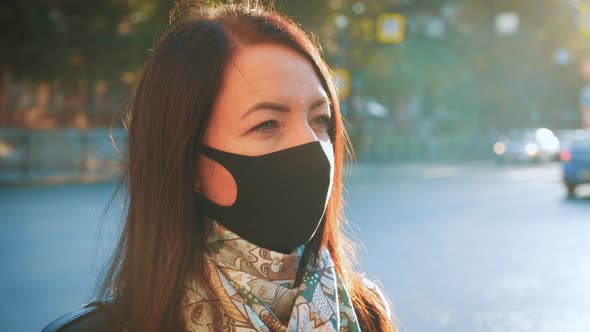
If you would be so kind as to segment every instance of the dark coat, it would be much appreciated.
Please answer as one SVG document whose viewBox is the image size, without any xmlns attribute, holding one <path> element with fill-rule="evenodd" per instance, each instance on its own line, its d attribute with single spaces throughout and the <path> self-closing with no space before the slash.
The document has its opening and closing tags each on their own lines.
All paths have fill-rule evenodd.
<svg viewBox="0 0 590 332">
<path fill-rule="evenodd" d="M 60 317 L 45 327 L 41 332 L 127 332 L 126 324 L 127 318 L 127 312 L 121 302 L 110 299 L 104 302 L 93 302 L 88 304 L 77 310 L 68 313 Z"/>
</svg>

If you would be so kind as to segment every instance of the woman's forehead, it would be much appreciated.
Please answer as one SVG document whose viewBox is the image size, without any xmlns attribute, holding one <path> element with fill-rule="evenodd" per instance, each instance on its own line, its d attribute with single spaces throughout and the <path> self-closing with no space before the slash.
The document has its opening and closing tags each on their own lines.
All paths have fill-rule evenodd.
<svg viewBox="0 0 590 332">
<path fill-rule="evenodd" d="M 293 98 L 306 99 L 317 98 L 318 94 L 322 96 L 326 95 L 320 80 L 309 60 L 301 54 L 294 50 L 282 45 L 266 43 L 240 47 L 226 70 L 222 95 L 229 95 L 233 98 L 282 98 L 289 99 Z"/>
</svg>

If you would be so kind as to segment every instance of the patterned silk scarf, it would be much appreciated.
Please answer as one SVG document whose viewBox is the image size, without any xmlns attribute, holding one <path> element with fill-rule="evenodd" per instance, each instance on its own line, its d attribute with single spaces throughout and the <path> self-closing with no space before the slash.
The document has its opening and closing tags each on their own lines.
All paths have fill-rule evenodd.
<svg viewBox="0 0 590 332">
<path fill-rule="evenodd" d="M 213 222 L 213 229 L 206 242 L 205 271 L 210 287 L 205 287 L 192 280 L 187 283 L 187 292 L 184 299 L 183 312 L 189 331 L 234 331 L 239 332 L 262 331 L 351 331 L 360 331 L 355 312 L 343 282 L 337 274 L 330 256 L 327 250 L 322 251 L 317 266 L 306 266 L 300 286 L 294 286 L 297 269 L 303 250 L 303 245 L 290 254 L 283 254 L 258 247 L 241 238 L 217 223 Z"/>
</svg>

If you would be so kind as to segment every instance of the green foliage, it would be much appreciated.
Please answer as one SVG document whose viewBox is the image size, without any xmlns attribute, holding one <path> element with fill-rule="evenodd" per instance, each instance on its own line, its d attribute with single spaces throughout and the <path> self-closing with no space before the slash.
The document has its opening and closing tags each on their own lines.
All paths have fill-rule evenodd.
<svg viewBox="0 0 590 332">
<path fill-rule="evenodd" d="M 32 0 L 8 0 L 0 3 L 0 38 L 3 43 L 0 53 L 0 64 L 8 65 L 17 74 L 34 74 L 38 77 L 46 77 L 56 73 L 52 63 L 58 59 L 57 52 L 54 52 L 54 47 L 57 37 L 56 27 L 51 20 L 49 9 L 43 2 Z"/>
<path fill-rule="evenodd" d="M 90 76 L 94 78 L 115 78 L 122 72 L 139 68 L 153 42 L 154 33 L 167 24 L 167 12 L 173 1 L 131 1 L 129 5 L 127 1 L 84 0 L 63 0 L 55 1 L 27 0 L 21 1 L 13 0 L 1 3 L 0 14 L 1 37 L 7 46 L 0 53 L 0 61 L 11 68 L 15 73 L 34 78 L 59 78 L 71 76 Z"/>
<path fill-rule="evenodd" d="M 553 122 L 563 109 L 577 109 L 577 93 L 583 83 L 578 72 L 581 59 L 590 53 L 590 41 L 579 33 L 577 25 L 578 11 L 567 0 L 524 0 L 520 1 L 498 0 L 381 0 L 377 1 L 337 0 L 275 0 L 275 8 L 301 23 L 304 29 L 318 36 L 327 59 L 333 66 L 348 68 L 353 74 L 353 94 L 371 95 L 391 107 L 417 93 L 426 93 L 433 103 L 442 103 L 465 112 L 481 112 L 483 121 L 492 121 L 518 113 L 539 112 Z M 171 0 L 6 0 L 0 4 L 0 36 L 5 46 L 0 51 L 0 63 L 18 77 L 33 79 L 55 79 L 74 82 L 86 79 L 90 90 L 94 81 L 103 80 L 119 84 L 122 72 L 139 72 L 149 50 L 168 25 L 168 12 L 176 2 Z M 402 13 L 414 25 L 429 17 L 442 17 L 443 10 L 450 6 L 455 11 L 452 17 L 445 17 L 446 35 L 438 40 L 425 38 L 420 29 L 408 29 L 405 41 L 398 45 L 379 45 L 375 40 L 375 23 L 379 14 L 386 12 Z M 520 15 L 520 28 L 516 36 L 498 37 L 494 29 L 496 12 L 513 11 Z M 572 64 L 560 67 L 553 64 L 553 53 L 556 48 L 568 48 L 572 54 Z M 347 26 L 338 28 L 335 21 L 346 17 Z M 353 10 L 358 7 L 361 2 L 363 11 Z"/>
</svg>

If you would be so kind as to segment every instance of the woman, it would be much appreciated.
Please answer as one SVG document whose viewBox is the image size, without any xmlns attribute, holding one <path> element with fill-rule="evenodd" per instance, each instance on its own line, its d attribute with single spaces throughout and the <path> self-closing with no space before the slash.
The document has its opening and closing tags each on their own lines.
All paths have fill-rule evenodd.
<svg viewBox="0 0 590 332">
<path fill-rule="evenodd" d="M 124 177 L 128 192 L 125 226 L 100 294 L 103 301 L 89 306 L 80 318 L 62 318 L 63 331 L 104 331 L 108 330 L 153 331 L 394 331 L 386 302 L 377 289 L 363 281 L 361 274 L 352 270 L 352 244 L 342 233 L 342 174 L 345 135 L 335 90 L 326 65 L 313 43 L 294 22 L 249 2 L 241 5 L 221 5 L 215 8 L 195 8 L 163 36 L 148 58 L 130 116 L 127 161 Z M 114 296 L 114 304 L 105 300 Z"/>
</svg>

